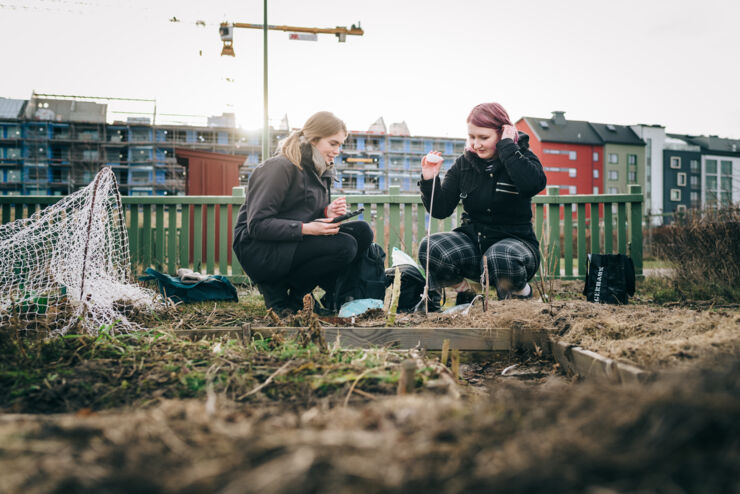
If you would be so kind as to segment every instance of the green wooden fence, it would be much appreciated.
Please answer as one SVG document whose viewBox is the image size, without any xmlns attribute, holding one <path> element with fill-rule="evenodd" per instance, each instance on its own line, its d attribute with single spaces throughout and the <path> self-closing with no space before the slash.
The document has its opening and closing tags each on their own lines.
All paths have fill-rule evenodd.
<svg viewBox="0 0 740 494">
<path fill-rule="evenodd" d="M 231 253 L 232 232 L 240 206 L 244 200 L 244 189 L 236 187 L 232 196 L 166 196 L 123 197 L 133 268 L 138 274 L 148 267 L 173 274 L 182 266 L 201 272 L 226 275 L 236 282 L 246 281 L 246 277 L 237 260 Z M 640 185 L 631 185 L 629 194 L 599 195 L 558 195 L 558 188 L 548 188 L 548 194 L 533 198 L 535 232 L 543 244 L 543 251 L 550 253 L 556 276 L 565 279 L 584 278 L 587 252 L 628 253 L 633 259 L 638 276 L 642 276 L 642 194 Z M 397 247 L 415 257 L 420 240 L 425 236 L 429 219 L 418 195 L 400 195 L 398 187 L 391 187 L 390 194 L 347 196 L 351 208 L 365 207 L 364 214 L 357 218 L 370 222 L 378 242 L 390 254 L 392 247 Z M 4 223 L 29 216 L 40 209 L 57 201 L 60 197 L 40 196 L 1 196 L 0 201 L 0 221 Z M 449 231 L 459 225 L 462 207 L 458 206 L 455 214 L 444 220 L 432 219 L 432 232 Z M 591 220 L 594 211 L 599 211 L 600 222 Z"/>
</svg>

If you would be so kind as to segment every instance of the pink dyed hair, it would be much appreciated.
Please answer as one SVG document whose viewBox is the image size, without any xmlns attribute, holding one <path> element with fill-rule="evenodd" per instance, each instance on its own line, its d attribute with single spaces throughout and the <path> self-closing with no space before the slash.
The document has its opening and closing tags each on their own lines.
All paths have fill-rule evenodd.
<svg viewBox="0 0 740 494">
<path fill-rule="evenodd" d="M 499 103 L 492 102 L 490 103 L 483 103 L 479 104 L 473 108 L 467 118 L 467 123 L 471 123 L 479 127 L 488 128 L 496 130 L 500 139 L 503 125 L 513 125 L 507 112 Z M 518 142 L 518 134 L 513 141 Z"/>
</svg>

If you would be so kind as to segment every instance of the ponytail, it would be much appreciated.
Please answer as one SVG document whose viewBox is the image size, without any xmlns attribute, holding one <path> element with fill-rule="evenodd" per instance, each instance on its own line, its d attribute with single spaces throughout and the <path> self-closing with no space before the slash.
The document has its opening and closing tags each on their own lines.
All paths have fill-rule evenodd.
<svg viewBox="0 0 740 494">
<path fill-rule="evenodd" d="M 297 167 L 302 170 L 301 161 L 302 154 L 301 149 L 301 145 L 305 143 L 315 144 L 319 139 L 331 136 L 341 131 L 347 136 L 347 129 L 345 123 L 329 111 L 321 111 L 311 116 L 306 122 L 301 130 L 294 131 L 285 139 L 280 144 L 278 153 L 284 156 Z"/>
</svg>

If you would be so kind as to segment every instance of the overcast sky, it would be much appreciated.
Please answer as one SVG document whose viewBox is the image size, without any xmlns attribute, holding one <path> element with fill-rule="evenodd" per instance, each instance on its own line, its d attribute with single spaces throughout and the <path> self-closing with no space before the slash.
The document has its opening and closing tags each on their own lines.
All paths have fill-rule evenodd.
<svg viewBox="0 0 740 494">
<path fill-rule="evenodd" d="M 536 0 L 532 1 L 464 0 L 269 0 L 269 24 L 330 27 L 361 22 L 366 35 L 338 43 L 333 35 L 321 35 L 316 42 L 288 40 L 287 32 L 269 32 L 270 119 L 275 125 L 287 113 L 291 127 L 298 127 L 315 111 L 329 109 L 345 120 L 352 130 L 365 130 L 381 115 L 387 124 L 404 120 L 413 135 L 465 136 L 465 116 L 477 102 L 500 101 L 515 120 L 523 116 L 549 117 L 552 110 L 564 110 L 567 118 L 619 124 L 663 124 L 669 132 L 714 134 L 740 139 L 740 53 L 740 2 L 735 0 L 673 1 Z M 211 115 L 232 110 L 243 127 L 258 128 L 262 120 L 262 32 L 242 29 L 235 32 L 235 58 L 220 57 L 219 21 L 262 23 L 262 0 L 125 0 L 0 0 L 0 97 L 26 98 L 36 92 L 157 99 L 157 113 Z M 206 27 L 195 26 L 196 20 L 205 20 Z M 182 23 L 168 22 L 175 15 Z"/>
</svg>

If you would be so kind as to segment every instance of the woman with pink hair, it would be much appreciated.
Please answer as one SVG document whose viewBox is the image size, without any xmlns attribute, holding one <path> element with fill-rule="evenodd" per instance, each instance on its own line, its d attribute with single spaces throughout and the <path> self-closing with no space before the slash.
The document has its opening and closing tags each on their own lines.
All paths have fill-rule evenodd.
<svg viewBox="0 0 740 494">
<path fill-rule="evenodd" d="M 441 290 L 447 286 L 462 286 L 465 278 L 479 279 L 483 270 L 483 255 L 487 260 L 490 283 L 496 287 L 499 299 L 532 297 L 532 289 L 528 282 L 534 275 L 540 263 L 539 244 L 532 227 L 531 198 L 546 187 L 546 177 L 539 159 L 529 148 L 529 136 L 523 132 L 517 132 L 504 108 L 499 103 L 482 103 L 473 108 L 467 119 L 468 137 L 464 154 L 458 157 L 441 182 L 438 175 L 442 167 L 441 153 L 433 151 L 421 160 L 422 177 L 419 183 L 423 204 L 434 218 L 443 219 L 451 215 L 461 200 L 464 208 L 462 225 L 451 232 L 437 233 L 421 242 L 418 255 L 423 266 L 429 261 L 430 296 L 433 308 L 441 297 Z M 458 291 L 458 303 L 470 297 L 470 293 Z"/>
</svg>

